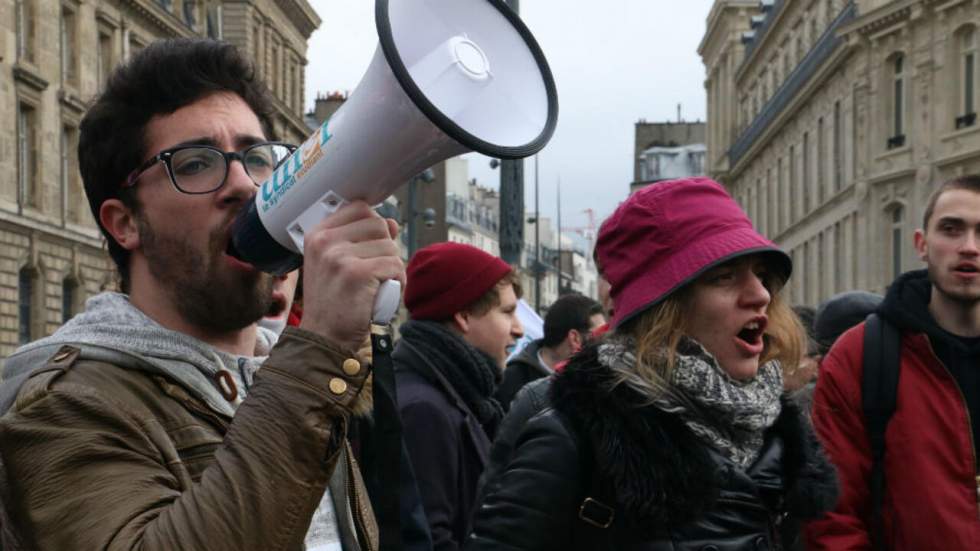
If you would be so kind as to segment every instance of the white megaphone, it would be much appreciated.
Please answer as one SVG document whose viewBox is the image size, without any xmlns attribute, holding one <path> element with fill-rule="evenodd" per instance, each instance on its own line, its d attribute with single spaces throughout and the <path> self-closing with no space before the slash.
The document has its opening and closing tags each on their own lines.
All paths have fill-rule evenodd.
<svg viewBox="0 0 980 551">
<path fill-rule="evenodd" d="M 304 234 L 348 201 L 360 200 L 377 205 L 415 175 L 438 162 L 471 150 L 497 158 L 522 158 L 538 152 L 552 136 L 557 121 L 557 97 L 553 78 L 543 54 L 524 23 L 500 0 L 376 0 L 376 16 L 379 44 L 369 69 L 347 101 L 300 148 L 281 163 L 235 222 L 230 253 L 266 272 L 281 274 L 298 268 L 302 262 Z M 381 285 L 372 320 L 385 324 L 394 316 L 400 297 L 400 283 L 391 280 Z"/>
</svg>

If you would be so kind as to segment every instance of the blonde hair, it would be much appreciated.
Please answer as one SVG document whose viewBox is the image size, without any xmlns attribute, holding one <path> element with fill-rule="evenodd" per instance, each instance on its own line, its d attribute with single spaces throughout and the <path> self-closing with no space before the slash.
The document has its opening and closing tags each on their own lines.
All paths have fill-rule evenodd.
<svg viewBox="0 0 980 551">
<path fill-rule="evenodd" d="M 636 319 L 617 331 L 632 336 L 637 343 L 636 356 L 636 374 L 658 392 L 667 387 L 677 360 L 677 349 L 688 328 L 686 321 L 694 285 L 688 284 Z M 796 370 L 805 347 L 805 332 L 798 318 L 783 298 L 781 292 L 784 282 L 772 276 L 765 283 L 771 294 L 771 299 L 766 311 L 769 321 L 766 328 L 766 344 L 760 359 L 760 366 L 772 360 L 778 360 L 784 373 L 791 373 Z"/>
</svg>

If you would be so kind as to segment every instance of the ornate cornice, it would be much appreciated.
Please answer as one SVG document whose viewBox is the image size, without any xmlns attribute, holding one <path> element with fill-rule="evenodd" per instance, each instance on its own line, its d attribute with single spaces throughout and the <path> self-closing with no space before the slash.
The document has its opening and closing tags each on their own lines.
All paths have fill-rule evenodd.
<svg viewBox="0 0 980 551">
<path fill-rule="evenodd" d="M 757 0 L 724 0 L 715 2 L 711 9 L 707 18 L 706 26 L 706 30 L 696 51 L 703 56 L 707 53 L 708 44 L 716 33 L 725 31 L 721 28 L 722 22 L 726 19 L 725 10 L 751 9 L 759 5 Z"/>
<path fill-rule="evenodd" d="M 164 9 L 157 3 L 153 0 L 122 0 L 122 3 L 131 7 L 134 12 L 143 18 L 143 20 L 159 29 L 164 35 L 169 37 L 190 36 L 195 34 L 178 16 Z"/>
<path fill-rule="evenodd" d="M 276 0 L 275 4 L 279 6 L 282 11 L 302 35 L 305 40 L 309 39 L 311 35 L 322 22 L 316 11 L 312 8 L 306 0 Z"/>
<path fill-rule="evenodd" d="M 96 18 L 97 22 L 107 25 L 113 28 L 116 28 L 120 26 L 120 23 L 117 17 L 113 16 L 100 8 L 96 10 Z"/>
<path fill-rule="evenodd" d="M 900 1 L 880 7 L 856 18 L 853 22 L 840 29 L 841 36 L 853 33 L 861 35 L 870 35 L 898 23 L 911 19 L 914 5 L 922 3 L 922 0 L 900 0 Z"/>
<path fill-rule="evenodd" d="M 13 66 L 13 74 L 16 81 L 22 83 L 37 93 L 43 92 L 48 87 L 48 81 L 41 77 L 35 69 L 27 65 L 22 64 L 19 62 Z"/>
<path fill-rule="evenodd" d="M 81 117 L 84 113 L 87 107 L 85 102 L 76 93 L 63 88 L 58 91 L 58 98 L 63 107 L 69 110 L 74 115 L 77 117 Z"/>
</svg>

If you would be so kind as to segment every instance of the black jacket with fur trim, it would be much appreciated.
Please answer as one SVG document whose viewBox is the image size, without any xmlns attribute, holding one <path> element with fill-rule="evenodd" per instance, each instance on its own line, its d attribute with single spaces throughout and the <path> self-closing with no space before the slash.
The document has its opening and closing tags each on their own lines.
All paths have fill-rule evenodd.
<svg viewBox="0 0 980 551">
<path fill-rule="evenodd" d="M 465 547 L 468 551 L 556 550 L 738 550 L 793 549 L 797 544 L 799 520 L 816 517 L 834 506 L 837 496 L 837 477 L 798 408 L 785 399 L 779 420 L 767 431 L 761 457 L 746 471 L 736 466 L 691 432 L 678 417 L 644 404 L 644 397 L 624 384 L 609 392 L 613 371 L 599 364 L 595 345 L 580 353 L 552 383 L 552 406 L 532 419 L 524 429 L 508 466 L 497 478 L 475 514 L 474 527 Z"/>
</svg>

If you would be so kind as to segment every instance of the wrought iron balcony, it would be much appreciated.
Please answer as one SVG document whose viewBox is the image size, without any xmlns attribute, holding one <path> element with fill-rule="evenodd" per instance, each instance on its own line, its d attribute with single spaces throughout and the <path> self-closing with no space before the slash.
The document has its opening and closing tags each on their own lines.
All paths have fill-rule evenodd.
<svg viewBox="0 0 980 551">
<path fill-rule="evenodd" d="M 903 133 L 892 137 L 887 140 L 886 148 L 890 150 L 898 148 L 904 146 L 906 141 L 906 137 Z"/>
<path fill-rule="evenodd" d="M 971 112 L 961 116 L 955 118 L 955 128 L 960 129 L 972 126 L 976 123 L 976 112 Z"/>
</svg>

